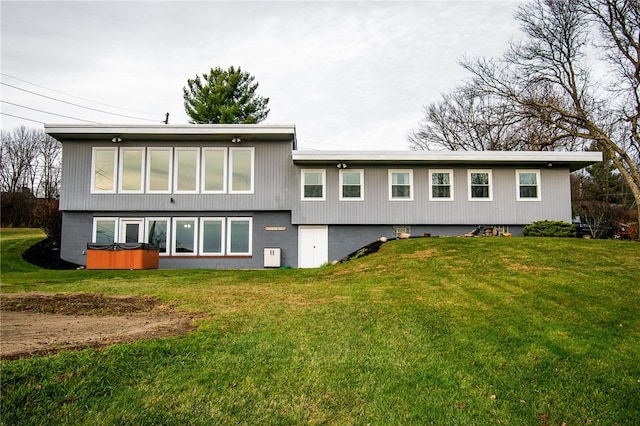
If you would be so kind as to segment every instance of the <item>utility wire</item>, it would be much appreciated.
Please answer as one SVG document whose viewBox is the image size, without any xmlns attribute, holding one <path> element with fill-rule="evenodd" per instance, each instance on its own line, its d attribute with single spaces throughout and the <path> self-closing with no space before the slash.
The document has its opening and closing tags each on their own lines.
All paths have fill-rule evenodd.
<svg viewBox="0 0 640 426">
<path fill-rule="evenodd" d="M 48 114 L 79 121 L 87 122 L 88 123 L 99 124 L 98 122 L 81 119 L 74 117 L 64 115 L 46 111 L 21 105 L 6 101 L 2 100 L 0 100 L 0 102 L 4 103 L 18 107 L 27 109 Z"/>
<path fill-rule="evenodd" d="M 0 111 L 0 114 L 28 121 L 39 123 L 44 125 L 44 122 L 36 120 L 23 117 L 7 113 Z"/>
<path fill-rule="evenodd" d="M 136 117 L 115 113 L 102 110 L 85 106 L 70 102 L 62 100 L 48 96 L 12 85 L 8 84 L 9 83 L 0 82 L 0 84 L 38 96 L 49 99 L 66 104 L 98 112 L 117 116 L 134 119 L 153 122 L 157 123 L 163 121 L 159 120 L 155 120 L 144 118 Z"/>
<path fill-rule="evenodd" d="M 82 100 L 96 104 L 106 106 L 117 109 L 132 112 L 150 115 L 161 115 L 161 113 L 154 113 L 135 110 L 120 107 L 108 104 L 95 101 L 90 99 L 77 96 L 54 89 L 49 88 L 17 77 L 4 73 L 0 72 L 0 75 L 2 75 L 25 83 L 57 93 L 74 98 Z"/>
</svg>

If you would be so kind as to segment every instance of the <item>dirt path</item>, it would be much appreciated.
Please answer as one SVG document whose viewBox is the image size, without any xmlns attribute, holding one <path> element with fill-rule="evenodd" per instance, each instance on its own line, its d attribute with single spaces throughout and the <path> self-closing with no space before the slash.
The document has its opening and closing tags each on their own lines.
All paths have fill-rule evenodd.
<svg viewBox="0 0 640 426">
<path fill-rule="evenodd" d="M 0 359 L 14 359 L 89 347 L 101 347 L 111 344 L 183 334 L 195 329 L 193 322 L 195 317 L 176 312 L 159 301 L 151 298 L 139 297 L 110 297 L 94 294 L 63 294 L 22 293 L 0 295 Z"/>
</svg>

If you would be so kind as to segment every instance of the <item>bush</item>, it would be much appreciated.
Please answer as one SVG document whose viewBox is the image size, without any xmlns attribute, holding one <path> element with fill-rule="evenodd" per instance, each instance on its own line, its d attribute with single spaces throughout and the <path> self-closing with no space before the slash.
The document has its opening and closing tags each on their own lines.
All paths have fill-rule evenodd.
<svg viewBox="0 0 640 426">
<path fill-rule="evenodd" d="M 576 229 L 571 223 L 560 221 L 541 220 L 543 221 L 538 221 L 524 227 L 522 233 L 526 236 L 551 237 L 576 237 Z"/>
</svg>

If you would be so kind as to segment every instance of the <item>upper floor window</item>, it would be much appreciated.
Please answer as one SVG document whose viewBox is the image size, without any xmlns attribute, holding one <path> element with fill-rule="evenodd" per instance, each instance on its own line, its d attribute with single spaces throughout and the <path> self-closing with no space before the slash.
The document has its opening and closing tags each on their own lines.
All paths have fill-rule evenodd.
<svg viewBox="0 0 640 426">
<path fill-rule="evenodd" d="M 430 170 L 429 178 L 430 180 L 430 189 L 429 200 L 450 201 L 454 199 L 453 188 L 453 170 Z"/>
<path fill-rule="evenodd" d="M 538 201 L 541 199 L 540 194 L 540 174 L 539 170 L 516 170 L 517 186 L 517 201 Z"/>
<path fill-rule="evenodd" d="M 116 177 L 117 155 L 117 147 L 94 147 L 92 151 L 92 165 L 91 188 L 91 193 L 116 193 Z"/>
<path fill-rule="evenodd" d="M 171 192 L 172 160 L 172 156 L 173 152 L 172 148 L 149 147 L 147 151 L 147 191 L 151 193 L 167 193 Z"/>
<path fill-rule="evenodd" d="M 492 201 L 492 170 L 468 170 L 469 192 L 469 200 Z"/>
<path fill-rule="evenodd" d="M 225 148 L 202 148 L 202 193 L 224 193 L 226 189 L 227 159 L 227 152 Z"/>
<path fill-rule="evenodd" d="M 321 201 L 325 200 L 326 194 L 325 195 L 326 173 L 324 169 L 317 170 L 302 170 L 302 200 L 314 200 Z"/>
<path fill-rule="evenodd" d="M 254 148 L 229 148 L 230 164 L 230 193 L 253 193 L 254 177 L 253 169 L 254 159 Z"/>
<path fill-rule="evenodd" d="M 175 164 L 174 189 L 176 193 L 182 192 L 187 193 L 194 193 L 198 191 L 199 173 L 199 158 L 200 148 L 175 148 Z"/>
<path fill-rule="evenodd" d="M 389 170 L 389 199 L 392 200 L 409 201 L 413 200 L 413 170 Z"/>
<path fill-rule="evenodd" d="M 358 201 L 364 199 L 364 193 L 363 189 L 364 179 L 364 170 L 340 170 L 339 174 L 340 186 L 340 195 L 339 199 L 343 201 Z"/>
<path fill-rule="evenodd" d="M 120 192 L 126 192 L 139 193 L 143 192 L 143 185 L 145 154 L 144 148 L 127 148 L 120 148 L 120 186 L 119 188 Z"/>
</svg>

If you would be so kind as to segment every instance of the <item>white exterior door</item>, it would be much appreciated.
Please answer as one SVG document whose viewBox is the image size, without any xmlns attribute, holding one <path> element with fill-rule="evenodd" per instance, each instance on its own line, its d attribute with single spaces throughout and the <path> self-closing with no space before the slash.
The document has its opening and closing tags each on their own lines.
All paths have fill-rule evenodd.
<svg viewBox="0 0 640 426">
<path fill-rule="evenodd" d="M 143 237 L 144 233 L 144 219 L 122 219 L 120 222 L 120 236 L 118 242 L 123 243 L 136 243 L 144 241 Z"/>
<path fill-rule="evenodd" d="M 298 226 L 298 268 L 312 268 L 321 266 L 328 261 L 328 226 Z"/>
</svg>

